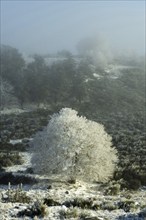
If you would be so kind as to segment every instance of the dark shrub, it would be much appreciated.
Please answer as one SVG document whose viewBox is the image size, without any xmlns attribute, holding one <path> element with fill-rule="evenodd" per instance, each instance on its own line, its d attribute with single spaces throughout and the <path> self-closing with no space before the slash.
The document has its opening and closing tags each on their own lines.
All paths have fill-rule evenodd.
<svg viewBox="0 0 146 220">
<path fill-rule="evenodd" d="M 20 175 L 15 175 L 10 172 L 8 173 L 3 172 L 1 173 L 0 174 L 0 183 L 2 184 L 6 184 L 6 186 L 9 182 L 13 185 L 16 185 L 21 183 L 26 184 L 34 184 L 38 182 L 36 179 L 28 176 Z"/>
<path fill-rule="evenodd" d="M 17 164 L 15 165 L 19 165 L 23 164 L 24 160 L 23 162 L 21 155 L 20 157 L 19 153 L 15 152 L 16 153 L 8 153 L 4 152 L 0 154 L 0 163 L 2 167 L 7 167 Z"/>
<path fill-rule="evenodd" d="M 137 179 L 130 179 L 127 183 L 128 188 L 127 186 L 127 188 L 134 190 L 138 190 L 141 186 L 141 181 Z"/>
<path fill-rule="evenodd" d="M 141 185 L 146 185 L 146 174 L 140 174 L 140 177 Z"/>
</svg>

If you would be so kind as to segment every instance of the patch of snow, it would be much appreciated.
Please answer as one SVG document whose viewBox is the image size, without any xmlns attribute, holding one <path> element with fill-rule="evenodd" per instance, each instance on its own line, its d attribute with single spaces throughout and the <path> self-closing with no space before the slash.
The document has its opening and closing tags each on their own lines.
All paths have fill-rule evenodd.
<svg viewBox="0 0 146 220">
<path fill-rule="evenodd" d="M 17 139 L 15 140 L 10 140 L 9 143 L 13 145 L 20 143 L 22 143 L 22 139 Z"/>
<path fill-rule="evenodd" d="M 93 79 L 87 78 L 87 80 L 86 78 L 84 82 L 86 83 L 90 81 L 93 81 Z"/>
<path fill-rule="evenodd" d="M 28 111 L 17 108 L 13 108 L 11 109 L 5 109 L 0 111 L 0 114 L 18 114 L 23 113 Z"/>
<path fill-rule="evenodd" d="M 112 79 L 118 79 L 119 77 L 115 75 L 108 76 Z"/>
<path fill-rule="evenodd" d="M 98 79 L 101 79 L 102 77 L 102 76 L 96 73 L 93 73 L 93 76 Z"/>
<path fill-rule="evenodd" d="M 24 163 L 20 165 L 16 165 L 5 168 L 5 171 L 8 172 L 13 172 L 24 171 L 28 168 L 31 167 L 31 162 L 32 154 L 26 152 L 22 152 L 18 154 L 20 154 L 21 157 L 22 155 L 22 161 L 23 159 Z"/>
<path fill-rule="evenodd" d="M 28 142 L 33 140 L 33 138 L 24 138 L 22 139 L 18 139 L 12 140 L 12 139 L 8 142 L 11 143 L 13 145 L 27 141 Z"/>
<path fill-rule="evenodd" d="M 103 70 L 107 73 L 110 73 L 110 69 L 105 69 Z"/>
</svg>

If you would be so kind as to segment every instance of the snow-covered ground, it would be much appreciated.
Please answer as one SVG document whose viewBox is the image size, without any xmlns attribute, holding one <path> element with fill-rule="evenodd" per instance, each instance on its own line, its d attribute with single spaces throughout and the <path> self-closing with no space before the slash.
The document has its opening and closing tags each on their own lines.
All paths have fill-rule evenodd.
<svg viewBox="0 0 146 220">
<path fill-rule="evenodd" d="M 59 204 L 57 205 L 45 206 L 46 214 L 44 218 L 39 217 L 34 219 L 57 220 L 62 219 L 75 219 L 77 220 L 82 219 L 78 216 L 85 216 L 92 220 L 94 216 L 95 217 L 99 217 L 97 219 L 103 220 L 107 219 L 112 220 L 120 219 L 119 216 L 123 216 L 122 220 L 129 220 L 127 219 L 136 220 L 143 220 L 146 218 L 141 218 L 136 214 L 141 211 L 140 207 L 146 203 L 146 190 L 142 189 L 139 190 L 130 194 L 131 198 L 129 199 L 134 202 L 135 208 L 130 212 L 126 212 L 122 209 L 108 210 L 107 206 L 114 205 L 121 201 L 125 201 L 126 196 L 129 193 L 123 192 L 115 196 L 104 195 L 103 191 L 99 189 L 101 188 L 96 184 L 91 184 L 83 182 L 78 182 L 78 181 L 74 184 L 69 184 L 66 182 L 57 181 L 54 180 L 51 184 L 51 188 L 47 190 L 47 184 L 45 189 L 41 190 L 40 188 L 36 189 L 31 189 L 26 192 L 27 196 L 31 198 L 30 204 L 15 203 L 7 202 L 3 202 L 0 196 L 0 219 L 3 220 L 33 219 L 28 217 L 22 218 L 17 218 L 17 213 L 22 210 L 28 209 L 31 205 L 39 201 L 40 202 L 44 200 L 44 198 L 51 198 Z M 88 201 L 92 200 L 93 204 L 102 204 L 102 209 L 96 210 L 91 209 L 87 208 L 73 207 L 68 207 L 66 201 L 70 202 L 77 198 L 82 199 Z M 6 194 L 7 190 L 0 189 L 0 194 L 2 195 Z M 63 214 L 69 217 L 63 218 Z M 134 217 L 129 218 L 129 214 Z M 50 183 L 48 179 L 48 185 Z"/>
<path fill-rule="evenodd" d="M 107 195 L 103 192 L 106 190 L 100 186 L 102 185 L 95 183 L 89 183 L 78 181 L 74 184 L 70 184 L 66 181 L 62 180 L 61 176 L 43 176 L 35 175 L 33 176 L 40 180 L 40 182 L 34 185 L 27 185 L 22 187 L 25 191 L 26 195 L 30 198 L 30 202 L 26 203 L 5 201 L 1 198 L 7 198 L 8 192 L 8 186 L 4 186 L 0 185 L 0 220 L 28 220 L 35 219 L 54 220 L 73 219 L 71 220 L 87 219 L 94 220 L 96 216 L 98 220 L 145 220 L 145 218 L 140 218 L 138 214 L 146 205 L 146 186 L 134 192 L 124 191 L 119 192 L 116 196 Z M 17 214 L 21 211 L 27 210 L 31 208 L 35 204 L 43 203 L 45 198 L 50 198 L 54 201 L 58 203 L 58 205 L 53 205 L 49 206 L 45 205 L 45 217 L 40 217 L 40 216 L 33 218 L 27 216 L 23 217 L 18 217 Z M 17 165 L 7 168 L 7 171 L 14 172 L 24 171 L 31 166 L 31 154 L 24 152 L 23 151 L 22 156 L 25 162 L 25 163 L 21 165 Z M 76 199 L 87 201 L 93 201 L 93 205 L 101 206 L 96 210 L 84 207 L 84 208 L 79 207 L 67 206 L 67 202 L 73 201 Z M 119 202 L 127 202 L 132 200 L 133 207 L 128 213 L 122 208 L 111 208 L 116 207 Z M 11 189 L 12 191 L 17 189 L 12 186 Z M 81 218 L 82 215 L 85 218 Z M 121 218 L 118 216 L 122 216 Z"/>
</svg>

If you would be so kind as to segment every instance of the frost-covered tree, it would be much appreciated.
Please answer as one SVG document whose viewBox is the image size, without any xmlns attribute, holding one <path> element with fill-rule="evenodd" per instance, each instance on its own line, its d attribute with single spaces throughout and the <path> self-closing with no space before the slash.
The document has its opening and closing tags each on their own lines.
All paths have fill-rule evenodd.
<svg viewBox="0 0 146 220">
<path fill-rule="evenodd" d="M 109 179 L 112 175 L 115 167 L 115 163 L 117 160 L 116 150 L 112 146 L 111 138 L 105 131 L 103 125 L 97 123 L 93 121 L 88 120 L 84 117 L 79 117 L 76 111 L 69 108 L 64 108 L 58 113 L 53 115 L 50 120 L 48 125 L 43 131 L 38 133 L 34 139 L 32 146 L 33 155 L 32 162 L 35 173 L 46 174 L 61 174 L 64 176 L 72 176 L 79 179 L 87 180 L 91 181 L 95 180 L 100 181 L 105 181 Z"/>
<path fill-rule="evenodd" d="M 8 108 L 13 107 L 19 106 L 18 105 L 18 101 L 16 97 L 14 95 L 14 90 L 12 85 L 1 77 L 0 78 L 0 109 Z"/>
</svg>

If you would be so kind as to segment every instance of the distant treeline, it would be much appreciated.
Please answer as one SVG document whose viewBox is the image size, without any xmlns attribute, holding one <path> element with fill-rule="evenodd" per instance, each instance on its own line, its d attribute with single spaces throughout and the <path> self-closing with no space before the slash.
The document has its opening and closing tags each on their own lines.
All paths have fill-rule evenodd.
<svg viewBox="0 0 146 220">
<path fill-rule="evenodd" d="M 1 52 L 0 56 L 1 62 L 0 88 L 1 92 L 1 98 L 0 102 L 1 108 L 9 107 L 17 102 L 22 109 L 25 104 L 32 103 L 39 106 L 41 104 L 53 106 L 67 107 L 71 107 L 85 113 L 106 112 L 133 111 L 144 111 L 145 91 L 145 77 L 144 68 L 139 66 L 133 65 L 133 68 L 121 69 L 116 79 L 112 78 L 112 72 L 108 73 L 103 69 L 93 66 L 92 60 L 86 58 L 80 58 L 77 63 L 77 57 L 75 57 L 69 52 L 63 52 L 64 59 L 59 59 L 50 65 L 45 62 L 44 56 L 38 55 L 34 55 L 32 61 L 26 63 L 21 53 L 16 49 L 9 46 L 1 45 Z M 62 54 L 57 55 L 61 56 Z"/>
</svg>

